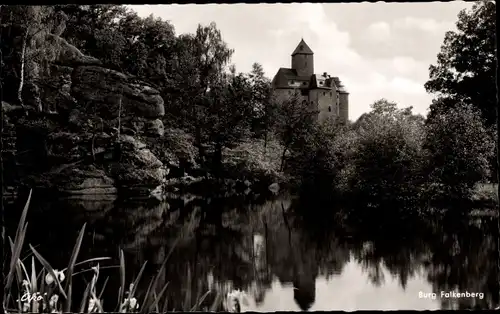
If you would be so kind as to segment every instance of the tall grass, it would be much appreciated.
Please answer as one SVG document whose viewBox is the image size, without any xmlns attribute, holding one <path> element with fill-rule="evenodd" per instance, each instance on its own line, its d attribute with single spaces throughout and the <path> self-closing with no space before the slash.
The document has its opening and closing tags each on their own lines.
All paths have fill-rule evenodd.
<svg viewBox="0 0 500 314">
<path fill-rule="evenodd" d="M 9 267 L 5 281 L 4 304 L 4 313 L 20 313 L 35 312 L 44 313 L 81 312 L 100 313 L 104 312 L 102 296 L 109 278 L 107 278 L 98 293 L 98 281 L 101 267 L 98 262 L 112 259 L 109 257 L 99 257 L 77 262 L 78 257 L 84 237 L 86 224 L 81 228 L 68 263 L 67 267 L 61 270 L 54 269 L 48 262 L 33 246 L 29 244 L 32 265 L 25 265 L 26 258 L 21 259 L 21 254 L 24 244 L 28 224 L 26 219 L 32 193 L 30 190 L 28 199 L 25 205 L 13 240 L 9 237 L 11 252 Z M 160 285 L 160 279 L 165 273 L 168 259 L 180 238 L 178 238 L 163 262 L 157 274 L 151 280 L 145 294 L 140 303 L 136 297 L 136 290 L 142 278 L 147 262 L 143 264 L 137 276 L 127 287 L 125 261 L 123 251 L 120 249 L 119 260 L 119 265 L 113 266 L 119 268 L 120 287 L 118 292 L 116 312 L 124 313 L 135 312 L 166 312 L 168 308 L 168 283 Z M 198 293 L 193 303 L 190 289 L 187 290 L 181 311 L 191 311 L 206 310 L 215 311 L 220 307 L 222 300 L 220 292 L 216 292 L 215 300 L 210 308 L 199 308 L 211 290 L 202 295 Z M 91 271 L 93 274 L 92 280 L 88 283 L 82 296 L 73 296 L 73 280 L 75 276 Z M 96 266 L 75 273 L 75 266 L 86 265 L 97 262 Z M 188 270 L 186 286 L 191 288 L 191 276 Z M 80 297 L 79 307 L 74 306 L 73 301 Z"/>
</svg>

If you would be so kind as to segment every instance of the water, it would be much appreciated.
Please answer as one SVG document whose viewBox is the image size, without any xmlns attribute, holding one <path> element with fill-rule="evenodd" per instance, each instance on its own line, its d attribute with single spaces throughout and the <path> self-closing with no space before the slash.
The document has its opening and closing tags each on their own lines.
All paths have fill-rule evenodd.
<svg viewBox="0 0 500 314">
<path fill-rule="evenodd" d="M 190 290 L 193 297 L 204 292 L 237 288 L 245 292 L 242 311 L 359 310 L 373 310 L 492 308 L 498 304 L 499 289 L 497 279 L 496 220 L 489 218 L 452 222 L 412 221 L 408 222 L 392 221 L 386 217 L 354 222 L 337 216 L 326 219 L 327 230 L 320 230 L 317 220 L 301 218 L 294 214 L 297 201 L 288 196 L 269 201 L 261 200 L 248 203 L 241 199 L 221 199 L 199 198 L 187 195 L 167 202 L 117 202 L 101 200 L 44 200 L 35 193 L 28 217 L 29 224 L 27 238 L 56 269 L 65 268 L 81 226 L 87 221 L 86 234 L 79 260 L 101 256 L 111 256 L 114 260 L 99 265 L 112 267 L 102 269 L 100 283 L 101 287 L 106 276 L 110 278 L 103 295 L 105 309 L 113 311 L 119 285 L 119 271 L 116 267 L 119 247 L 125 251 L 127 283 L 134 279 L 144 261 L 148 261 L 145 278 L 153 276 L 175 242 L 180 239 L 168 260 L 166 277 L 161 279 L 168 283 L 169 309 L 182 309 L 186 291 Z M 22 203 L 9 208 L 6 216 L 9 234 L 13 234 L 19 214 Z M 481 293 L 477 298 L 440 298 L 441 291 Z M 148 280 L 139 286 L 139 294 L 146 292 Z M 81 274 L 88 281 L 91 273 Z"/>
</svg>

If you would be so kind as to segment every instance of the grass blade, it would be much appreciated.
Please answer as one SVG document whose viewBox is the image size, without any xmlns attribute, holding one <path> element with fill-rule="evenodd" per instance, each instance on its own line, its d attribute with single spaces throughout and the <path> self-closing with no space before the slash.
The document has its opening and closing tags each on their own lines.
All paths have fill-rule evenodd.
<svg viewBox="0 0 500 314">
<path fill-rule="evenodd" d="M 120 312 L 121 303 L 122 287 L 119 287 L 118 293 L 117 306 L 116 305 L 117 311 L 115 308 L 115 312 Z"/>
<path fill-rule="evenodd" d="M 164 304 L 162 309 L 162 313 L 166 313 L 168 308 L 169 299 L 167 295 L 165 298 Z"/>
<path fill-rule="evenodd" d="M 23 264 L 19 258 L 18 263 L 19 265 L 23 271 L 24 274 L 26 279 L 31 286 L 30 277 L 26 269 L 24 263 Z"/>
<path fill-rule="evenodd" d="M 101 299 L 102 297 L 102 295 L 104 291 L 106 286 L 109 279 L 109 276 L 108 276 L 105 281 L 102 288 L 101 292 L 99 294 L 98 299 Z"/>
<path fill-rule="evenodd" d="M 79 313 L 83 313 L 87 312 L 85 308 L 85 307 L 87 303 L 90 290 L 90 283 L 88 283 L 86 288 L 82 297 L 82 300 L 80 304 L 80 308 Z"/>
<path fill-rule="evenodd" d="M 13 256 L 14 252 L 14 244 L 11 237 L 8 237 L 9 242 L 11 250 L 11 253 Z"/>
<path fill-rule="evenodd" d="M 160 312 L 159 311 L 158 305 L 161 298 L 165 292 L 168 287 L 169 283 L 167 283 L 162 289 L 158 295 L 157 297 L 155 293 L 155 299 L 152 305 L 150 306 L 149 311 L 150 312 L 152 312 L 154 307 L 156 312 Z"/>
<path fill-rule="evenodd" d="M 145 261 L 142 266 L 134 282 L 132 292 L 131 290 L 130 298 L 132 298 L 135 294 L 136 290 L 145 269 L 147 262 L 148 261 Z"/>
<path fill-rule="evenodd" d="M 22 280 L 23 282 L 22 276 L 22 272 L 21 267 L 19 263 L 17 263 L 16 266 L 16 274 L 17 278 L 18 286 L 21 290 L 23 288 L 22 285 Z M 23 291 L 19 290 L 19 294 L 20 293 Z"/>
<path fill-rule="evenodd" d="M 93 258 L 85 260 L 81 262 L 76 263 L 74 266 L 78 266 L 83 264 L 96 261 L 107 260 L 112 259 L 109 257 L 96 257 L 98 258 Z M 67 269 L 68 268 L 64 268 L 63 271 L 66 271 Z"/>
<path fill-rule="evenodd" d="M 27 215 L 27 213 L 31 199 L 32 194 L 32 190 L 30 190 L 27 202 L 26 203 L 22 212 L 20 220 L 16 231 L 16 235 L 14 240 L 12 253 L 9 270 L 7 277 L 7 281 L 4 287 L 5 291 L 10 291 L 10 290 L 14 276 L 15 269 L 17 260 L 18 260 L 24 243 L 25 234 L 27 226 L 25 222 Z"/>
<path fill-rule="evenodd" d="M 154 279 L 152 279 L 149 284 L 144 297 L 142 304 L 140 308 L 140 312 L 143 312 L 144 309 L 148 308 L 147 302 L 149 299 L 149 295 L 151 290 L 152 284 L 153 286 Z"/>
<path fill-rule="evenodd" d="M 215 312 L 218 311 L 219 308 L 222 300 L 222 295 L 220 291 L 217 291 L 216 297 L 209 311 L 211 312 Z"/>
<path fill-rule="evenodd" d="M 46 269 L 50 272 L 56 282 L 61 294 L 63 295 L 66 300 L 67 298 L 67 296 L 60 282 L 58 277 L 56 275 L 54 270 L 46 260 L 30 245 L 30 247 L 32 250 L 35 256 L 40 262 L 44 267 Z"/>
<path fill-rule="evenodd" d="M 65 312 L 71 312 L 72 292 L 72 276 L 77 257 L 79 253 L 83 239 L 86 223 L 85 223 L 81 229 L 74 247 L 72 253 L 67 269 L 67 281 L 65 287 L 68 297 L 66 301 L 65 308 Z"/>
<path fill-rule="evenodd" d="M 40 291 L 45 291 L 45 280 L 42 279 L 41 282 L 40 287 Z M 45 270 L 43 267 L 40 273 L 37 277 L 37 281 L 38 279 L 38 277 L 41 276 L 41 278 L 45 278 Z"/>
<path fill-rule="evenodd" d="M 27 259 L 32 256 L 33 253 L 32 252 L 30 249 L 27 249 L 26 251 L 21 254 L 21 255 L 25 257 L 23 258 L 22 259 L 23 262 Z M 39 244 L 37 245 L 33 246 L 36 248 L 37 248 L 41 245 Z"/>
<path fill-rule="evenodd" d="M 161 266 L 158 273 L 154 278 L 151 284 L 150 283 L 151 289 L 156 290 L 157 283 L 162 273 L 165 269 L 165 268 L 170 256 L 173 252 L 176 247 L 178 242 L 180 241 L 181 237 L 178 237 L 170 249 Z M 146 294 L 145 299 L 143 305 L 146 304 L 146 301 L 149 301 L 149 296 L 150 295 Z"/>
<path fill-rule="evenodd" d="M 32 294 L 36 293 L 37 291 L 37 280 L 36 273 L 35 262 L 34 257 L 32 257 L 31 270 L 31 278 Z"/>
<path fill-rule="evenodd" d="M 120 249 L 120 286 L 121 288 L 119 293 L 119 297 L 118 306 L 122 303 L 124 294 L 126 290 L 125 283 L 125 264 L 123 250 Z"/>
<path fill-rule="evenodd" d="M 197 302 L 190 310 L 190 312 L 194 312 L 194 311 L 198 310 L 201 305 L 206 298 L 211 292 L 212 291 L 207 291 L 200 299 L 199 297 Z"/>
<path fill-rule="evenodd" d="M 188 267 L 187 270 L 187 285 L 184 303 L 183 306 L 183 310 L 186 311 L 190 307 L 191 301 L 191 287 L 192 289 L 191 274 L 190 267 Z"/>
<path fill-rule="evenodd" d="M 155 291 L 153 291 L 153 302 L 150 307 L 149 310 L 150 313 L 154 311 L 153 310 L 155 309 L 156 300 L 158 299 L 157 296 L 157 295 Z M 155 312 L 158 312 L 157 308 Z"/>
<path fill-rule="evenodd" d="M 21 228 L 13 243 L 11 242 L 12 251 L 13 251 L 11 258 L 10 266 L 8 275 L 7 276 L 7 282 L 5 286 L 5 291 L 9 291 L 11 287 L 13 279 L 14 279 L 14 274 L 16 271 L 17 266 L 17 262 L 19 259 L 22 248 L 24 241 L 26 229 L 28 224 L 26 223 L 24 228 Z"/>
</svg>

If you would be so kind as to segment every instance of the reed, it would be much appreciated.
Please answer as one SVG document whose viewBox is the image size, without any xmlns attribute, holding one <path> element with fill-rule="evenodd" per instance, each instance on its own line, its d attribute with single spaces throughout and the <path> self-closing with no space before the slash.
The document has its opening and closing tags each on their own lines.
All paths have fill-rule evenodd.
<svg viewBox="0 0 500 314">
<path fill-rule="evenodd" d="M 103 313 L 103 293 L 106 287 L 109 277 L 104 282 L 102 287 L 98 290 L 98 281 L 101 267 L 98 262 L 111 259 L 111 257 L 99 257 L 77 262 L 85 232 L 86 224 L 83 225 L 77 238 L 67 267 L 61 270 L 54 269 L 35 247 L 30 244 L 26 257 L 21 258 L 21 253 L 25 245 L 25 238 L 28 225 L 26 219 L 32 194 L 31 190 L 27 201 L 23 209 L 14 238 L 9 237 L 10 251 L 9 269 L 4 284 L 4 313 L 26 313 L 30 312 L 45 313 L 80 312 Z M 168 311 L 168 282 L 160 286 L 160 279 L 165 273 L 168 260 L 180 238 L 179 236 L 174 243 L 156 275 L 151 279 L 147 290 L 140 303 L 136 298 L 137 288 L 141 281 L 147 262 L 143 264 L 137 276 L 127 287 L 125 260 L 123 250 L 119 252 L 119 265 L 113 266 L 119 268 L 119 274 L 120 287 L 117 293 L 117 307 L 115 312 L 124 313 L 141 312 L 139 313 L 164 312 Z M 217 311 L 222 303 L 222 297 L 220 292 L 216 292 L 215 300 L 210 307 L 201 308 L 202 303 L 211 292 L 198 293 L 193 303 L 191 295 L 191 289 L 187 289 L 183 305 L 183 311 Z M 73 287 L 74 277 L 88 272 L 93 272 L 92 280 L 88 283 L 82 296 L 73 295 Z M 75 272 L 75 267 L 97 262 L 96 266 L 91 267 Z M 191 275 L 188 271 L 186 286 L 191 288 Z M 78 307 L 72 302 L 79 298 Z M 24 264 L 31 261 L 30 265 Z"/>
</svg>

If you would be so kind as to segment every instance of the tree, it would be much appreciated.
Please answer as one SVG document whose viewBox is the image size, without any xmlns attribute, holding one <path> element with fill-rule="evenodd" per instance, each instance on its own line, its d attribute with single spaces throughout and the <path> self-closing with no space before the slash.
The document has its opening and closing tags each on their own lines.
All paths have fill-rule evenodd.
<svg viewBox="0 0 500 314">
<path fill-rule="evenodd" d="M 221 84 L 212 88 L 207 94 L 209 103 L 206 109 L 206 122 L 204 128 L 208 141 L 214 143 L 214 156 L 213 165 L 216 176 L 220 174 L 222 163 L 222 151 L 225 147 L 230 148 L 238 144 L 241 140 L 249 135 L 251 118 L 253 113 L 253 90 L 247 77 L 241 73 L 237 75 L 230 73 Z"/>
<path fill-rule="evenodd" d="M 282 171 L 285 164 L 285 158 L 287 153 L 293 146 L 300 147 L 302 143 L 307 142 L 308 136 L 312 133 L 316 123 L 317 111 L 311 108 L 307 101 L 305 101 L 301 98 L 299 93 L 296 90 L 293 96 L 282 101 L 274 100 L 278 102 L 278 110 L 276 118 L 276 123 L 275 127 L 278 138 L 283 148 L 280 167 Z"/>
<path fill-rule="evenodd" d="M 271 100 L 272 95 L 271 80 L 266 77 L 262 65 L 258 63 L 253 63 L 251 71 L 249 75 L 250 80 L 253 90 L 253 100 L 252 98 L 253 106 L 253 129 L 254 135 L 258 138 L 264 135 L 264 147 L 267 146 L 268 135 L 273 125 L 277 107 L 275 102 Z"/>
<path fill-rule="evenodd" d="M 441 100 L 430 105 L 431 114 L 443 112 L 462 102 L 471 104 L 480 109 L 482 117 L 486 122 L 487 127 L 493 125 L 496 120 L 496 86 L 495 82 L 496 74 L 496 2 L 484 0 L 475 4 L 470 12 L 464 10 L 459 13 L 456 25 L 458 30 L 447 32 L 440 52 L 437 57 L 437 65 L 430 65 L 430 80 L 424 85 L 428 92 L 436 94 Z"/>
<path fill-rule="evenodd" d="M 445 113 L 435 115 L 426 121 L 426 132 L 425 147 L 429 157 L 428 171 L 429 180 L 438 185 L 446 197 L 466 199 L 470 196 L 475 184 L 487 178 L 490 170 L 490 159 L 494 151 L 494 140 L 481 119 L 479 110 L 471 105 L 461 103 Z"/>
<path fill-rule="evenodd" d="M 118 31 L 119 22 L 127 17 L 134 16 L 136 20 L 140 20 L 135 13 L 129 12 L 125 6 L 121 5 L 102 4 L 100 5 L 79 5 L 69 4 L 67 5 L 57 5 L 53 7 L 56 12 L 64 12 L 69 18 L 66 24 L 66 31 L 64 36 L 66 40 L 77 48 L 83 53 L 99 59 L 106 64 L 110 64 L 108 54 L 112 52 L 110 49 L 102 49 L 102 42 L 104 38 L 118 42 L 123 40 L 122 32 Z M 124 47 L 115 46 L 114 49 L 122 51 Z M 106 38 L 107 34 L 115 36 Z M 114 55 L 120 52 L 115 50 Z"/>
<path fill-rule="evenodd" d="M 184 79 L 183 82 L 187 85 L 177 85 L 184 97 L 180 99 L 181 104 L 186 108 L 182 110 L 188 118 L 191 130 L 195 136 L 195 143 L 198 149 L 201 163 L 203 162 L 205 156 L 203 136 L 203 128 L 207 123 L 207 110 L 216 100 L 209 99 L 209 94 L 210 90 L 220 88 L 223 81 L 222 76 L 226 75 L 224 72 L 234 51 L 228 48 L 227 44 L 223 41 L 222 36 L 215 23 L 211 23 L 210 25 L 206 26 L 199 25 L 196 34 L 181 37 L 181 57 L 177 61 L 177 66 L 184 66 L 185 70 L 180 69 L 179 77 Z"/>
<path fill-rule="evenodd" d="M 171 74 L 172 66 L 169 62 L 172 58 L 174 45 L 176 40 L 174 27 L 171 23 L 152 16 L 141 18 L 134 11 L 128 10 L 124 5 L 60 5 L 56 6 L 56 10 L 63 11 L 70 17 L 67 23 L 66 39 L 85 54 L 98 58 L 106 66 L 125 73 L 130 74 L 155 85 L 163 93 L 168 78 Z"/>
<path fill-rule="evenodd" d="M 352 167 L 350 183 L 352 191 L 375 200 L 391 200 L 399 198 L 405 199 L 415 195 L 415 188 L 421 181 L 421 172 L 424 156 L 422 148 L 424 136 L 424 117 L 412 114 L 411 108 L 398 109 L 396 103 L 381 99 L 372 104 L 372 111 L 361 117 L 354 125 L 354 130 L 356 134 L 356 139 L 352 144 L 351 159 Z"/>
<path fill-rule="evenodd" d="M 25 109 L 25 91 L 27 82 L 34 83 L 38 83 L 48 71 L 48 59 L 50 59 L 51 51 L 50 44 L 47 44 L 46 36 L 55 30 L 56 22 L 56 17 L 60 17 L 67 18 L 63 15 L 55 15 L 51 6 L 9 6 L 1 11 L 3 24 L 1 29 L 2 35 L 2 84 L 10 91 L 5 97 L 10 101 L 15 101 Z M 28 93 L 32 94 L 30 98 L 35 101 L 38 97 L 38 91 L 35 85 L 30 84 Z M 36 109 L 41 110 L 41 104 L 36 102 L 29 105 L 36 107 Z M 13 95 L 13 90 L 16 90 L 16 96 Z"/>
</svg>

